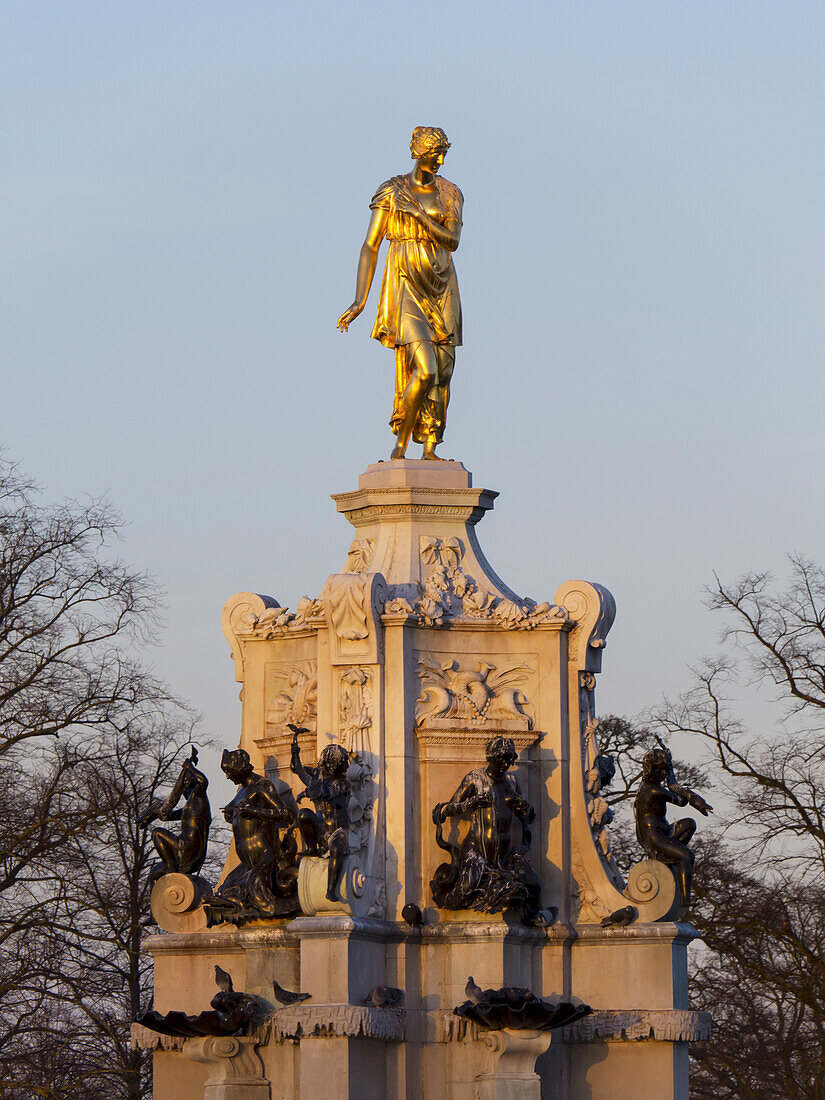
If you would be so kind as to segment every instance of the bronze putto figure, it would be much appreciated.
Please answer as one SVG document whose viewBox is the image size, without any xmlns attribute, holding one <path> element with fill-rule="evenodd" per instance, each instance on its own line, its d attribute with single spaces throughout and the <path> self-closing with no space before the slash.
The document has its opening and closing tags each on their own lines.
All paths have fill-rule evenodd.
<svg viewBox="0 0 825 1100">
<path fill-rule="evenodd" d="M 487 767 L 466 774 L 450 801 L 437 804 L 433 811 L 437 844 L 451 855 L 450 862 L 438 866 L 430 885 L 436 905 L 446 909 L 470 909 L 486 912 L 499 912 L 509 909 L 520 910 L 524 924 L 546 924 L 552 922 L 550 915 L 541 909 L 539 880 L 529 860 L 531 837 L 530 825 L 535 817 L 535 809 L 522 797 L 518 782 L 508 771 L 516 763 L 517 755 L 512 739 L 499 736 L 490 740 L 486 747 Z M 471 827 L 460 845 L 445 838 L 443 828 L 446 821 L 453 817 L 469 817 Z M 516 843 L 512 833 L 518 825 L 521 839 Z"/>
<path fill-rule="evenodd" d="M 328 881 L 326 896 L 331 901 L 337 900 L 337 889 L 341 878 L 349 840 L 348 806 L 351 788 L 347 773 L 350 761 L 348 751 L 340 744 L 329 744 L 321 753 L 317 766 L 304 765 L 301 761 L 298 734 L 308 732 L 289 724 L 293 734 L 291 753 L 291 769 L 305 785 L 305 790 L 298 795 L 297 802 L 309 797 L 315 805 L 315 811 L 305 808 L 300 810 L 298 824 L 306 849 L 300 855 L 317 856 L 329 853 Z"/>
<path fill-rule="evenodd" d="M 166 828 L 158 827 L 152 831 L 152 841 L 161 861 L 154 864 L 150 872 L 150 883 L 167 873 L 180 873 L 197 876 L 205 861 L 211 821 L 211 811 L 207 795 L 208 779 L 197 767 L 198 750 L 192 745 L 190 756 L 184 763 L 173 789 L 163 802 L 154 804 L 139 818 L 139 824 L 145 828 L 155 820 L 181 822 L 180 834 L 176 835 Z M 176 808 L 182 798 L 186 801 L 181 809 Z"/>
<path fill-rule="evenodd" d="M 672 866 L 681 890 L 683 905 L 688 906 L 691 900 L 691 886 L 695 855 L 688 845 L 696 829 L 696 822 L 688 817 L 669 825 L 666 816 L 668 803 L 681 807 L 689 805 L 706 816 L 713 809 L 701 796 L 676 782 L 670 750 L 659 740 L 659 747 L 651 749 L 645 754 L 642 764 L 642 780 L 634 801 L 634 811 L 637 839 L 648 856 Z"/>
</svg>

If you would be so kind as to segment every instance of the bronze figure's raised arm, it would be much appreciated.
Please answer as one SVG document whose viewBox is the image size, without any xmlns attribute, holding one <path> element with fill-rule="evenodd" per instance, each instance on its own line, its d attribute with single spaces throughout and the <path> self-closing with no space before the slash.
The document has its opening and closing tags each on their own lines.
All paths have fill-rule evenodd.
<svg viewBox="0 0 825 1100">
<path fill-rule="evenodd" d="M 173 790 L 163 802 L 154 804 L 139 820 L 141 827 L 147 827 L 155 820 L 181 822 L 180 834 L 176 835 L 166 828 L 156 827 L 152 833 L 152 841 L 161 861 L 154 864 L 150 872 L 150 882 L 168 873 L 179 873 L 197 876 L 205 860 L 211 823 L 211 811 L 207 795 L 208 779 L 196 766 L 198 761 L 198 750 L 192 745 L 190 756 L 183 765 Z M 177 808 L 181 798 L 185 799 L 184 807 Z"/>
<path fill-rule="evenodd" d="M 308 732 L 290 724 L 293 735 L 291 754 L 291 770 L 305 783 L 305 790 L 298 795 L 298 803 L 307 797 L 315 804 L 315 811 L 303 807 L 299 814 L 298 823 L 306 848 L 302 855 L 317 856 L 329 853 L 329 864 L 326 897 L 332 901 L 337 900 L 337 890 L 342 874 L 349 841 L 348 805 L 352 786 L 346 774 L 350 763 L 348 751 L 340 744 L 329 744 L 321 753 L 317 766 L 304 765 L 301 760 L 298 739 L 299 733 Z"/>
<path fill-rule="evenodd" d="M 344 332 L 365 307 L 375 272 L 380 245 L 385 238 L 388 248 L 376 319 L 371 335 L 396 353 L 395 399 L 390 425 L 398 440 L 390 458 L 404 458 L 410 439 L 423 444 L 423 459 L 436 459 L 435 449 L 443 437 L 456 349 L 462 342 L 461 305 L 452 254 L 459 246 L 462 223 L 463 196 L 458 187 L 438 175 L 450 145 L 442 128 L 418 126 L 413 132 L 410 149 L 416 167 L 409 174 L 394 176 L 379 187 L 370 204 L 372 214 L 358 263 L 355 300 L 338 320 L 338 328 Z"/>
<path fill-rule="evenodd" d="M 634 802 L 637 839 L 648 856 L 674 867 L 681 891 L 683 904 L 687 907 L 691 900 L 691 887 L 695 855 L 687 845 L 695 832 L 697 822 L 687 817 L 669 825 L 666 816 L 668 803 L 681 807 L 689 805 L 706 816 L 713 809 L 701 796 L 677 783 L 674 772 L 672 756 L 669 749 L 660 741 L 660 747 L 649 750 L 643 758 L 641 783 Z"/>
</svg>

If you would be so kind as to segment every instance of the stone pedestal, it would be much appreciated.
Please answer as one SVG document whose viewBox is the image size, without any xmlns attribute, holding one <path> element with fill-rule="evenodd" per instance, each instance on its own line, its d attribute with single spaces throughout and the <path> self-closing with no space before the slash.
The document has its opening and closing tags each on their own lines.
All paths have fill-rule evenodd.
<svg viewBox="0 0 825 1100">
<path fill-rule="evenodd" d="M 183 1046 L 183 1054 L 193 1061 L 207 1064 L 210 1072 L 203 1089 L 204 1100 L 270 1100 L 270 1083 L 263 1077 L 263 1065 L 255 1050 L 256 1038 L 224 1036 L 188 1039 Z"/>
<path fill-rule="evenodd" d="M 356 532 L 317 597 L 303 597 L 291 611 L 270 596 L 242 593 L 227 601 L 222 618 L 243 700 L 240 742 L 259 770 L 300 790 L 289 769 L 290 723 L 307 728 L 301 755 L 309 764 L 332 738 L 351 752 L 350 853 L 338 900 L 327 901 L 323 862 L 307 859 L 300 873 L 301 918 L 234 927 L 202 928 L 195 899 L 163 895 L 181 934 L 152 937 L 145 947 L 155 955 L 155 1008 L 199 1012 L 214 993 L 214 963 L 231 972 L 236 987 L 270 1002 L 272 1015 L 256 1036 L 266 1078 L 278 1098 L 449 1100 L 540 1095 L 560 1100 L 660 1100 L 687 1097 L 687 1042 L 704 1034 L 708 1022 L 687 1010 L 686 947 L 695 932 L 676 922 L 682 914 L 672 874 L 665 865 L 640 864 L 626 885 L 612 858 L 599 777 L 595 687 L 615 609 L 611 594 L 599 584 L 571 580 L 544 602 L 518 597 L 486 562 L 475 528 L 498 494 L 475 487 L 461 463 L 405 460 L 371 465 L 355 490 L 333 498 Z M 431 809 L 451 796 L 464 774 L 485 766 L 485 743 L 498 734 L 512 738 L 519 754 L 515 773 L 525 798 L 536 808 L 530 859 L 541 883 L 542 905 L 560 914 L 552 928 L 527 928 L 508 915 L 437 909 L 428 884 L 445 854 L 437 845 Z M 593 1006 L 600 1025 L 557 1034 L 547 1054 L 548 1035 L 482 1034 L 453 1015 L 471 974 L 482 987 L 522 986 L 547 999 L 581 1000 Z M 201 1095 L 203 1076 L 182 1051 L 158 1048 L 158 1100 Z M 379 985 L 403 990 L 403 1004 L 394 1008 L 363 1002 Z M 302 1005 L 279 1006 L 272 1000 L 272 978 L 285 988 L 312 994 Z M 601 928 L 602 918 L 631 904 L 638 916 L 629 928 Z M 410 927 L 400 914 L 409 901 L 425 912 L 425 925 Z"/>
<path fill-rule="evenodd" d="M 546 1032 L 503 1029 L 487 1033 L 485 1037 L 485 1045 L 488 1051 L 485 1071 L 476 1078 L 478 1100 L 541 1100 L 541 1080 L 535 1069 L 537 1059 L 545 1053 L 550 1043 L 550 1035 Z"/>
</svg>

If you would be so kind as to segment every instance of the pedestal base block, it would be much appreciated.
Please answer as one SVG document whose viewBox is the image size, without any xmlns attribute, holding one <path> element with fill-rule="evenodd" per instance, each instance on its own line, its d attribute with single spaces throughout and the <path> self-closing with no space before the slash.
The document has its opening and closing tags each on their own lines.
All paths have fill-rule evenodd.
<svg viewBox="0 0 825 1100">
<path fill-rule="evenodd" d="M 541 1100 L 541 1079 L 535 1071 L 536 1060 L 547 1051 L 551 1040 L 549 1032 L 504 1029 L 487 1033 L 484 1040 L 488 1051 L 486 1071 L 476 1077 L 476 1100 Z"/>
</svg>

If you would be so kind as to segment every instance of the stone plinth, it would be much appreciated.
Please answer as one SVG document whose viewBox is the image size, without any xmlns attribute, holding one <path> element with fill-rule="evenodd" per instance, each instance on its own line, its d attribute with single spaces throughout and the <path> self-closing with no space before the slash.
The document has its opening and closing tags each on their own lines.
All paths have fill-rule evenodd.
<svg viewBox="0 0 825 1100">
<path fill-rule="evenodd" d="M 508 1028 L 498 1031 L 486 1032 L 484 1040 L 487 1051 L 485 1071 L 476 1077 L 477 1093 L 478 1100 L 541 1100 L 541 1078 L 535 1071 L 536 1060 L 549 1048 L 551 1038 L 547 1032 L 513 1030 Z"/>
<path fill-rule="evenodd" d="M 145 946 L 155 957 L 156 1009 L 200 1012 L 214 994 L 214 964 L 230 972 L 236 988 L 261 997 L 270 1014 L 256 1033 L 256 1050 L 275 1098 L 342 1100 L 477 1100 L 481 1097 L 552 1097 L 556 1100 L 666 1100 L 687 1097 L 687 1044 L 707 1031 L 687 1010 L 686 948 L 695 932 L 683 924 L 674 879 L 666 866 L 640 864 L 626 885 L 612 858 L 599 777 L 595 687 L 616 605 L 599 584 L 571 580 L 544 602 L 520 597 L 497 576 L 479 546 L 475 528 L 498 494 L 475 487 L 461 463 L 406 460 L 374 464 L 361 475 L 357 489 L 333 498 L 356 531 L 347 551 L 343 541 L 337 570 L 290 611 L 270 596 L 244 592 L 227 601 L 222 618 L 243 700 L 240 742 L 259 769 L 296 795 L 303 785 L 289 772 L 290 723 L 307 728 L 301 755 L 310 762 L 332 738 L 351 751 L 350 852 L 338 899 L 328 903 L 324 862 L 306 860 L 299 885 L 304 915 L 292 920 L 203 928 L 196 901 L 162 890 L 165 907 L 180 908 L 181 934 L 152 937 Z M 498 734 L 512 738 L 519 755 L 514 774 L 535 812 L 530 858 L 541 885 L 541 904 L 559 915 L 550 928 L 525 927 L 515 915 L 437 908 L 429 884 L 445 853 L 436 843 L 432 807 L 451 798 L 464 774 L 485 767 L 485 744 Z M 495 1042 L 453 1014 L 471 974 L 482 987 L 524 986 L 540 997 L 587 1002 L 595 1016 L 555 1037 L 497 1033 Z M 202 1095 L 205 1072 L 183 1050 L 157 1046 L 156 1100 Z M 631 904 L 637 917 L 628 928 L 602 928 L 601 919 Z M 280 1005 L 273 999 L 273 978 L 282 988 L 312 995 L 299 1005 Z M 412 928 L 400 916 L 407 902 L 423 909 L 426 923 Z M 401 1005 L 375 1003 L 381 986 L 404 991 Z M 458 840 L 467 824 L 454 822 Z"/>
</svg>

